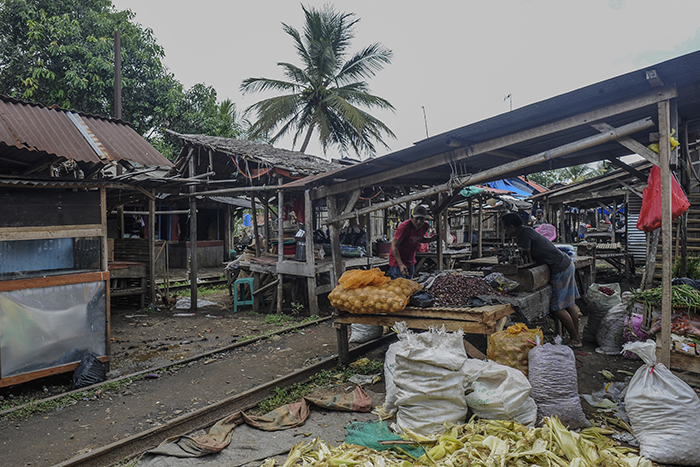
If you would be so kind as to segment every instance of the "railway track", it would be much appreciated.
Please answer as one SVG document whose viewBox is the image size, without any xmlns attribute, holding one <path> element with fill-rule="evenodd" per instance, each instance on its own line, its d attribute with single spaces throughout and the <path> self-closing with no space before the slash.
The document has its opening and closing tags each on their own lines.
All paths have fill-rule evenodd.
<svg viewBox="0 0 700 467">
<path fill-rule="evenodd" d="M 161 425 L 68 460 L 56 465 L 55 467 L 102 467 L 114 465 L 128 459 L 134 459 L 171 437 L 207 428 L 231 413 L 252 409 L 261 401 L 270 395 L 273 388 L 284 387 L 297 383 L 309 382 L 312 376 L 321 371 L 334 369 L 337 365 L 337 356 L 332 356 L 308 367 L 303 368 L 239 394 L 230 397 L 193 412 L 171 420 Z M 351 359 L 358 357 L 391 339 L 393 335 L 388 335 L 358 346 L 350 350 Z M 207 354 L 223 352 L 223 348 Z"/>
<path fill-rule="evenodd" d="M 198 287 L 205 287 L 219 285 L 226 285 L 228 280 L 217 277 L 205 277 L 198 280 Z M 170 292 L 188 289 L 190 288 L 190 283 L 182 284 L 178 284 L 177 282 L 173 282 L 168 288 Z M 165 291 L 164 283 L 156 281 L 157 291 Z"/>
</svg>

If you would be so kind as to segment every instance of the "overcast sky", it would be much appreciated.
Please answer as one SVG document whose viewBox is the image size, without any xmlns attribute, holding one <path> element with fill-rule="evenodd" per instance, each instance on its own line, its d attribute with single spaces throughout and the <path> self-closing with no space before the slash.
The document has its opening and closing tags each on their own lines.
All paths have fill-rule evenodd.
<svg viewBox="0 0 700 467">
<path fill-rule="evenodd" d="M 355 13 L 360 20 L 350 52 L 378 41 L 394 52 L 393 62 L 370 81 L 371 92 L 392 102 L 396 112 L 376 111 L 372 113 L 390 127 L 398 139 L 388 139 L 389 150 L 379 147 L 378 156 L 405 148 L 426 137 L 425 113 L 430 137 L 510 110 L 529 104 L 700 49 L 699 25 L 700 0 L 501 0 L 434 0 L 427 2 L 375 0 L 337 0 L 332 3 L 338 11 Z M 290 62 L 301 66 L 290 37 L 282 31 L 282 22 L 301 30 L 304 24 L 301 3 L 291 0 L 226 1 L 222 0 L 112 0 L 117 10 L 129 9 L 136 13 L 135 21 L 152 30 L 166 53 L 165 64 L 186 88 L 201 82 L 216 88 L 219 100 L 230 98 L 241 111 L 270 94 L 240 95 L 239 86 L 248 77 L 284 78 L 277 62 Z M 319 145 L 311 144 L 306 152 L 322 156 Z M 321 7 L 325 0 L 308 0 L 303 5 Z M 291 139 L 276 144 L 291 150 Z M 326 157 L 339 157 L 337 150 L 330 148 Z"/>
</svg>

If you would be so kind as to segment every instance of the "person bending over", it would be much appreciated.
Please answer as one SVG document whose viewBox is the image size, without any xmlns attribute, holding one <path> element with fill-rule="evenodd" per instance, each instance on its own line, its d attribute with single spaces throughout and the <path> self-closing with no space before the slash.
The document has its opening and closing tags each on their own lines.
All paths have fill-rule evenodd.
<svg viewBox="0 0 700 467">
<path fill-rule="evenodd" d="M 530 256 L 537 264 L 547 264 L 550 270 L 550 283 L 552 287 L 552 296 L 550 304 L 550 313 L 560 321 L 569 334 L 571 339 L 569 343 L 571 347 L 578 348 L 582 346 L 579 336 L 579 308 L 574 301 L 580 297 L 575 281 L 575 265 L 569 256 L 555 247 L 549 240 L 529 226 L 524 226 L 522 219 L 517 213 L 509 213 L 502 216 L 501 220 L 504 227 L 504 231 L 507 236 L 514 237 L 526 258 Z"/>
<path fill-rule="evenodd" d="M 424 206 L 418 205 L 413 210 L 411 218 L 401 223 L 398 227 L 392 239 L 389 257 L 390 273 L 393 279 L 400 277 L 411 279 L 415 271 L 416 258 L 415 255 L 421 243 L 428 243 L 438 239 L 437 235 L 428 238 L 423 237 L 430 227 L 426 221 L 427 217 L 427 211 Z"/>
</svg>

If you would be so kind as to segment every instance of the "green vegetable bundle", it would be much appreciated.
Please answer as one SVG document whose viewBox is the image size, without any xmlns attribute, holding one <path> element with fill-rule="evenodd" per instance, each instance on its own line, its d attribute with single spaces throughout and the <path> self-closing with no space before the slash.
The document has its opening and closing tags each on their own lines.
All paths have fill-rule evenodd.
<svg viewBox="0 0 700 467">
<path fill-rule="evenodd" d="M 686 308 L 689 310 L 700 310 L 700 291 L 688 285 L 683 284 L 672 286 L 672 306 L 675 308 Z M 632 310 L 635 302 L 643 303 L 645 309 L 650 308 L 656 308 L 661 307 L 662 297 L 662 286 L 656 288 L 644 291 L 632 291 L 632 298 L 628 303 L 628 311 Z"/>
</svg>

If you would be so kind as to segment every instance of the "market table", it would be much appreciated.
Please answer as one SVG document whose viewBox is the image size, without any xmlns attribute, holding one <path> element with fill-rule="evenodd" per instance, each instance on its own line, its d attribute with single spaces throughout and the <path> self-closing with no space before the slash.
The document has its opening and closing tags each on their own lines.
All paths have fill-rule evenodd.
<svg viewBox="0 0 700 467">
<path fill-rule="evenodd" d="M 455 251 L 448 250 L 443 252 L 443 258 L 447 268 L 445 269 L 454 269 L 457 262 L 467 260 L 471 258 L 471 247 L 460 250 L 453 250 Z M 418 273 L 424 264 L 429 261 L 436 265 L 438 264 L 437 253 L 433 252 L 417 252 L 416 254 L 417 264 L 416 262 L 415 272 Z"/>
<path fill-rule="evenodd" d="M 596 273 L 595 268 L 595 259 L 591 256 L 580 256 L 580 255 L 575 258 L 574 263 L 576 271 L 576 279 L 580 294 L 584 296 L 586 291 L 591 284 L 595 282 Z M 498 259 L 495 255 L 489 257 L 477 258 L 463 261 L 468 265 L 469 269 L 477 269 L 487 267 L 492 267 L 498 264 Z"/>
<path fill-rule="evenodd" d="M 513 306 L 506 304 L 498 304 L 479 307 L 436 307 L 424 308 L 406 307 L 403 311 L 389 314 L 355 314 L 339 312 L 334 322 L 337 332 L 339 364 L 344 365 L 349 363 L 348 324 L 366 324 L 392 327 L 396 322 L 405 321 L 410 329 L 428 330 L 432 327 L 437 328 L 444 326 L 445 330 L 453 332 L 460 330 L 468 334 L 479 334 L 490 335 L 503 329 L 507 317 L 515 312 Z M 474 358 L 483 358 L 483 354 L 465 340 L 465 346 L 469 355 Z"/>
</svg>

